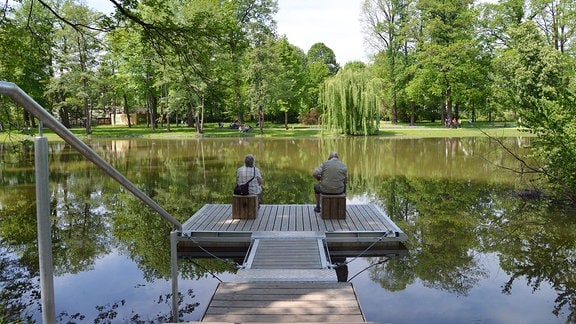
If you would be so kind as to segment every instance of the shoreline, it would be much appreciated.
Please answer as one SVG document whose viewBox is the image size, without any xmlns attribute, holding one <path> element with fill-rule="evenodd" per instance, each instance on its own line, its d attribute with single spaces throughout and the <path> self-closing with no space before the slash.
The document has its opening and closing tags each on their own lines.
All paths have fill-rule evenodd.
<svg viewBox="0 0 576 324">
<path fill-rule="evenodd" d="M 171 125 L 169 132 L 165 127 L 159 127 L 154 131 L 149 127 L 137 125 L 130 128 L 126 126 L 96 125 L 92 127 L 92 134 L 88 135 L 84 134 L 84 128 L 71 128 L 70 130 L 73 134 L 81 139 L 113 139 L 132 138 L 155 139 L 190 139 L 213 138 L 241 138 L 245 137 L 266 138 L 330 138 L 352 136 L 323 131 L 320 127 L 295 124 L 285 129 L 283 125 L 273 124 L 265 125 L 263 135 L 258 128 L 254 128 L 248 132 L 240 132 L 235 129 L 223 127 L 218 127 L 217 123 L 210 123 L 205 125 L 203 133 L 197 134 L 195 128 Z M 480 126 L 466 126 L 458 128 L 448 128 L 440 126 L 418 125 L 414 126 L 406 125 L 392 125 L 388 123 L 383 123 L 380 128 L 379 134 L 366 137 L 403 139 L 426 138 L 452 138 L 475 137 L 535 137 L 526 129 L 521 129 L 515 126 L 481 124 Z M 28 132 L 12 131 L 0 132 L 0 142 L 20 141 L 35 137 L 39 130 L 29 133 Z M 50 140 L 63 140 L 49 129 L 44 129 L 42 134 Z"/>
</svg>

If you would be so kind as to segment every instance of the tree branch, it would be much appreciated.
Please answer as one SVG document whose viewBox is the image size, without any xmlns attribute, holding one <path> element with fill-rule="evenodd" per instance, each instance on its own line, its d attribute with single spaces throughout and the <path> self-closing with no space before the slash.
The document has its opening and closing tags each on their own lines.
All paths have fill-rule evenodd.
<svg viewBox="0 0 576 324">
<path fill-rule="evenodd" d="M 109 31 L 109 30 L 91 26 L 78 23 L 74 23 L 65 18 L 60 15 L 48 4 L 42 0 L 37 0 L 42 6 L 48 10 L 56 17 L 63 22 L 71 27 L 75 30 L 81 33 L 81 29 L 84 28 L 90 30 L 102 32 L 106 32 Z M 32 5 L 30 11 L 31 12 L 32 10 Z"/>
</svg>

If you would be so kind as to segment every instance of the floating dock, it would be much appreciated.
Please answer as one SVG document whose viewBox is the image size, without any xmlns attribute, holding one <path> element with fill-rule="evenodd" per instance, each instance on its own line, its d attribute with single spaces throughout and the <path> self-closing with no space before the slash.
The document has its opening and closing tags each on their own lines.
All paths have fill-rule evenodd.
<svg viewBox="0 0 576 324">
<path fill-rule="evenodd" d="M 209 204 L 204 206 L 184 224 L 178 244 L 178 253 L 181 258 L 206 256 L 206 250 L 215 255 L 243 260 L 233 282 L 219 284 L 201 322 L 228 322 L 232 323 L 251 322 L 294 322 L 357 323 L 365 321 L 352 284 L 338 276 L 338 265 L 331 260 L 360 256 L 400 256 L 408 253 L 403 243 L 408 237 L 377 206 L 370 204 L 346 205 L 346 219 L 322 219 L 319 213 L 314 213 L 314 205 L 261 205 L 256 219 L 232 219 L 232 209 L 230 204 Z"/>
<path fill-rule="evenodd" d="M 384 252 L 401 254 L 407 252 L 403 244 L 407 239 L 407 235 L 376 206 L 371 204 L 346 205 L 346 219 L 322 219 L 319 213 L 314 213 L 314 205 L 261 205 L 256 219 L 231 219 L 231 204 L 206 204 L 183 225 L 182 236 L 178 245 L 178 252 L 181 257 L 198 257 L 203 255 L 202 251 L 199 246 L 210 250 L 210 252 L 228 257 L 243 257 L 253 242 L 253 235 L 259 235 L 263 233 L 314 232 L 325 236 L 324 240 L 330 250 L 330 255 L 336 257 L 350 257 L 355 256 L 369 245 L 373 245 L 364 255 L 380 255 Z"/>
</svg>

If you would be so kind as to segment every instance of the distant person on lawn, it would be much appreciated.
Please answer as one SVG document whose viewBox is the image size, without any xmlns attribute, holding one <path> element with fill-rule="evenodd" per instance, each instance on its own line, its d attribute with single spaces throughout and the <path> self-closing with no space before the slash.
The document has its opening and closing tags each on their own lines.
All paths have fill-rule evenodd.
<svg viewBox="0 0 576 324">
<path fill-rule="evenodd" d="M 315 212 L 320 212 L 320 195 L 323 194 L 334 195 L 346 193 L 347 175 L 347 166 L 339 160 L 337 152 L 331 152 L 329 156 L 328 160 L 319 165 L 313 172 L 312 176 L 319 181 L 314 187 L 316 203 Z"/>
</svg>

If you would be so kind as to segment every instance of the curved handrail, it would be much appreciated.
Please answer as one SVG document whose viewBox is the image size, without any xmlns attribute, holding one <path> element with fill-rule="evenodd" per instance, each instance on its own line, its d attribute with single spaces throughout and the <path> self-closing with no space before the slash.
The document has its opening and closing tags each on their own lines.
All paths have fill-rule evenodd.
<svg viewBox="0 0 576 324">
<path fill-rule="evenodd" d="M 0 81 L 0 95 L 5 95 L 11 98 L 14 102 L 18 104 L 41 121 L 45 125 L 57 134 L 64 140 L 116 181 L 123 186 L 138 198 L 168 221 L 174 225 L 177 230 L 182 230 L 182 224 L 132 183 L 111 165 L 103 159 L 88 146 L 73 134 L 33 99 L 14 83 L 4 81 Z"/>
</svg>

